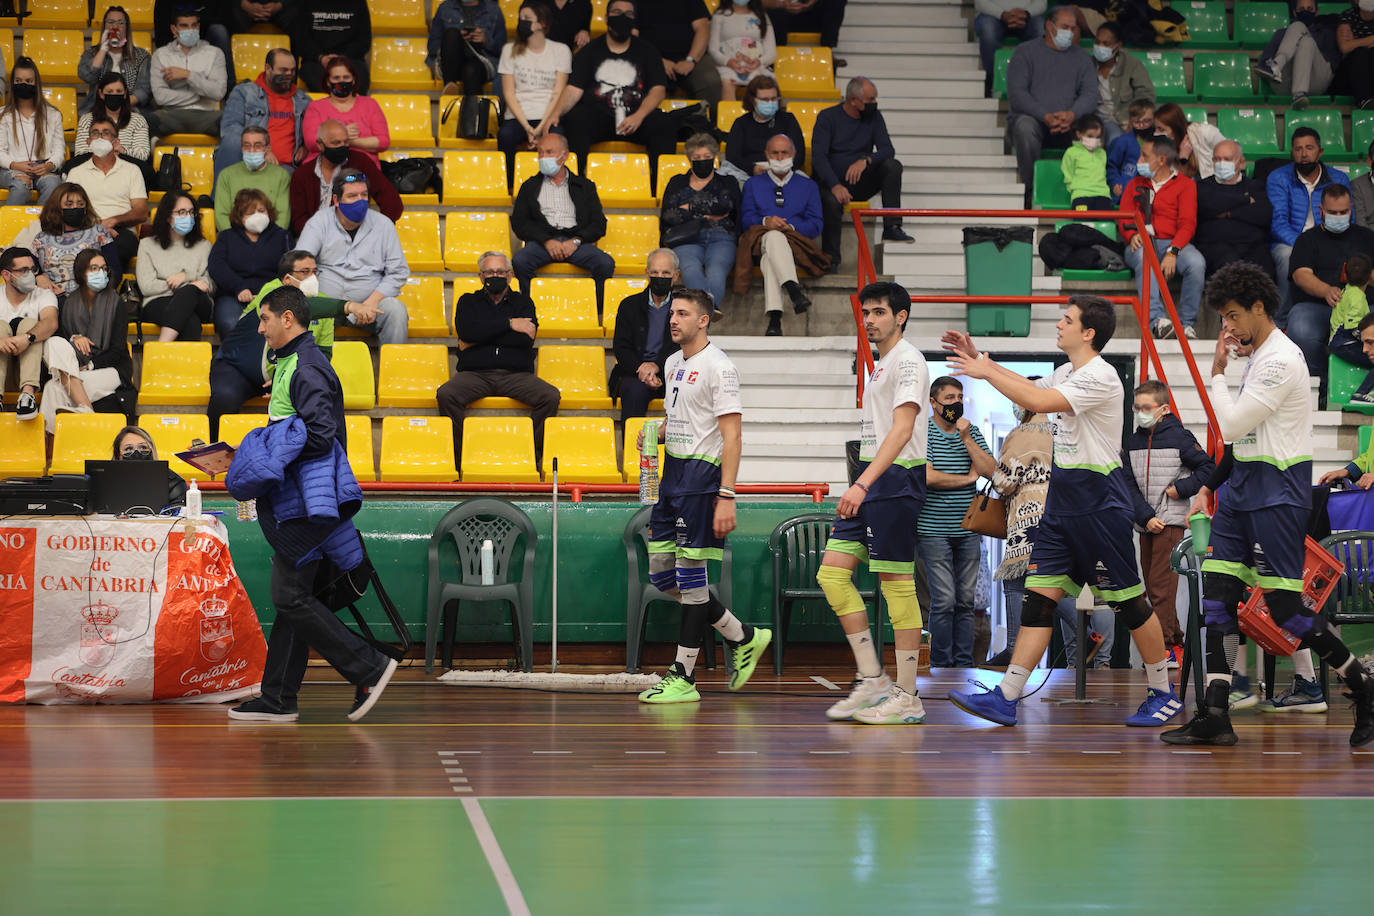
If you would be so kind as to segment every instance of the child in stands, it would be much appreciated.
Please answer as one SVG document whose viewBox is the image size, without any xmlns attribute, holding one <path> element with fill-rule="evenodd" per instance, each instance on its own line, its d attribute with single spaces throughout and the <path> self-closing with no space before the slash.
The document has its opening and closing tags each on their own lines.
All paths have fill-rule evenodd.
<svg viewBox="0 0 1374 916">
<path fill-rule="evenodd" d="M 1345 267 L 1346 282 L 1340 299 L 1332 311 L 1329 351 L 1350 363 L 1371 370 L 1350 399 L 1352 403 L 1374 403 L 1374 396 L 1370 393 L 1374 386 L 1374 364 L 1364 353 L 1357 328 L 1364 317 L 1370 313 L 1367 291 L 1374 262 L 1365 254 L 1354 254 L 1347 261 Z"/>
<path fill-rule="evenodd" d="M 1128 114 L 1131 130 L 1118 137 L 1110 143 L 1107 155 L 1107 180 L 1113 200 L 1119 202 L 1121 194 L 1125 187 L 1136 174 L 1136 164 L 1140 157 L 1140 140 L 1154 136 L 1154 103 L 1147 100 L 1135 100 L 1128 107 Z"/>
<path fill-rule="evenodd" d="M 1061 164 L 1064 181 L 1069 193 L 1072 208 L 1076 210 L 1109 210 L 1114 209 L 1106 179 L 1107 155 L 1103 145 L 1103 124 L 1096 115 L 1088 114 L 1079 118 L 1075 123 L 1075 141 L 1064 154 Z"/>
</svg>

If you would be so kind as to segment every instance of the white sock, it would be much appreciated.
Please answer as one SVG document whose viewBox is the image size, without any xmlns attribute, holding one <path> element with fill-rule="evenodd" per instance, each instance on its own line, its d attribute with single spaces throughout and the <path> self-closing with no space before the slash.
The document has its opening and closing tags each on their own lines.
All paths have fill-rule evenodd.
<svg viewBox="0 0 1374 916">
<path fill-rule="evenodd" d="M 919 661 L 919 649 L 913 650 L 897 650 L 897 674 L 896 683 L 899 688 L 913 696 L 917 694 L 916 686 Z"/>
<path fill-rule="evenodd" d="M 1224 674 L 1214 673 L 1209 672 L 1204 676 L 1207 683 L 1219 680 L 1224 680 L 1228 685 L 1232 683 L 1232 674 L 1228 672 Z"/>
<path fill-rule="evenodd" d="M 1156 663 L 1145 663 L 1148 687 L 1160 692 L 1167 692 L 1171 690 L 1168 678 L 1168 655 Z"/>
<path fill-rule="evenodd" d="M 1000 685 L 1004 697 L 1009 700 L 1015 700 L 1020 698 L 1031 670 L 1014 664 L 1010 664 Z"/>
<path fill-rule="evenodd" d="M 1311 651 L 1306 649 L 1299 649 L 1293 653 L 1292 660 L 1295 674 L 1310 682 L 1316 682 L 1316 676 Z"/>
<path fill-rule="evenodd" d="M 676 662 L 682 665 L 687 675 L 692 676 L 697 659 L 700 652 L 700 647 L 693 648 L 685 647 L 680 645 L 677 647 Z"/>
<path fill-rule="evenodd" d="M 727 609 L 724 614 L 713 626 L 727 641 L 738 643 L 743 639 L 743 626 L 741 621 Z"/>
<path fill-rule="evenodd" d="M 857 671 L 860 676 L 866 678 L 877 677 L 883 675 L 883 667 L 877 655 L 871 632 L 866 629 L 858 633 L 846 635 L 856 661 Z"/>
</svg>

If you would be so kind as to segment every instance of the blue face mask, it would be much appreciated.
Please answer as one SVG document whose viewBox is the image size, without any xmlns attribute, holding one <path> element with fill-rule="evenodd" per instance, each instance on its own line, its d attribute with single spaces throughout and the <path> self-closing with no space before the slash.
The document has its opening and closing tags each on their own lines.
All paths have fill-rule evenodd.
<svg viewBox="0 0 1374 916">
<path fill-rule="evenodd" d="M 1099 63 L 1105 63 L 1111 60 L 1115 54 L 1115 50 L 1109 47 L 1099 44 L 1094 44 L 1092 51 L 1093 56 Z"/>
<path fill-rule="evenodd" d="M 779 108 L 779 102 L 776 100 L 756 100 L 756 112 L 761 118 L 770 119 L 776 115 Z"/>
<path fill-rule="evenodd" d="M 1329 231 L 1333 233 L 1340 234 L 1348 230 L 1351 224 L 1351 217 L 1349 213 L 1334 215 L 1336 214 L 1324 215 L 1323 220 L 1323 226 Z"/>
<path fill-rule="evenodd" d="M 255 170 L 259 169 L 265 164 L 266 156 L 265 152 L 255 151 L 251 151 L 242 153 L 243 162 L 251 169 Z"/>
<path fill-rule="evenodd" d="M 1218 161 L 1214 162 L 1215 177 L 1221 182 L 1228 183 L 1235 178 L 1237 171 L 1236 164 L 1229 161 Z"/>
<path fill-rule="evenodd" d="M 538 167 L 541 174 L 545 176 L 550 177 L 558 173 L 560 167 L 556 157 L 539 157 L 538 162 Z"/>
<path fill-rule="evenodd" d="M 177 35 L 178 41 L 185 47 L 189 48 L 194 46 L 200 42 L 200 34 L 198 29 L 182 29 Z"/>
<path fill-rule="evenodd" d="M 187 235 L 193 228 L 195 224 L 195 216 L 177 216 L 173 218 L 172 227 L 175 233 L 182 236 Z"/>
<path fill-rule="evenodd" d="M 1149 179 L 1153 177 L 1153 172 L 1150 165 L 1147 161 L 1141 160 L 1136 163 L 1136 174 L 1141 177 Z"/>
<path fill-rule="evenodd" d="M 1073 43 L 1073 33 L 1071 29 L 1058 29 L 1053 36 L 1053 42 L 1056 48 L 1061 51 L 1067 50 Z"/>
<path fill-rule="evenodd" d="M 362 223 L 369 209 L 367 199 L 365 198 L 347 203 L 340 203 L 338 207 L 340 214 L 349 221 L 355 223 Z"/>
<path fill-rule="evenodd" d="M 93 291 L 98 292 L 104 290 L 108 285 L 109 279 L 108 272 L 103 270 L 92 270 L 87 273 L 86 284 Z"/>
</svg>

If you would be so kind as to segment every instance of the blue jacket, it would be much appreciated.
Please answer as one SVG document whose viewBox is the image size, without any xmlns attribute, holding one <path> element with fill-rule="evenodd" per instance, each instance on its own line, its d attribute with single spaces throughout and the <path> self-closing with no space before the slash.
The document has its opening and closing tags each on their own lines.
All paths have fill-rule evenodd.
<svg viewBox="0 0 1374 916">
<path fill-rule="evenodd" d="M 1267 195 L 1273 208 L 1270 243 L 1293 245 L 1304 229 L 1308 213 L 1312 214 L 1314 227 L 1322 223 L 1320 203 L 1323 190 L 1330 184 L 1334 183 L 1350 188 L 1350 181 L 1346 172 L 1322 164 L 1320 181 L 1309 195 L 1305 186 L 1297 176 L 1294 163 L 1290 162 L 1270 173 L 1266 183 Z"/>
<path fill-rule="evenodd" d="M 1140 156 L 1140 149 L 1138 139 L 1133 131 L 1127 131 L 1113 140 L 1108 149 L 1107 168 L 1107 181 L 1109 189 L 1120 185 L 1122 189 L 1135 177 L 1137 163 Z M 1119 202 L 1120 194 L 1113 193 L 1113 202 Z"/>
<path fill-rule="evenodd" d="M 818 186 L 811 178 L 796 171 L 783 187 L 783 206 L 776 204 L 776 185 L 769 173 L 752 176 L 745 183 L 742 190 L 741 216 L 743 229 L 761 225 L 766 216 L 779 216 L 792 223 L 798 233 L 809 238 L 816 238 L 822 233 L 823 217 Z"/>
<path fill-rule="evenodd" d="M 242 160 L 241 137 L 244 128 L 252 126 L 268 128 L 270 108 L 265 89 L 254 80 L 241 82 L 233 88 L 225 102 L 220 127 L 220 140 L 213 157 L 215 177 L 225 168 Z M 303 90 L 297 88 L 293 96 L 293 105 L 296 139 L 294 145 L 297 149 L 304 144 L 301 128 L 304 113 L 312 98 Z M 280 163 L 289 169 L 292 163 Z"/>
</svg>

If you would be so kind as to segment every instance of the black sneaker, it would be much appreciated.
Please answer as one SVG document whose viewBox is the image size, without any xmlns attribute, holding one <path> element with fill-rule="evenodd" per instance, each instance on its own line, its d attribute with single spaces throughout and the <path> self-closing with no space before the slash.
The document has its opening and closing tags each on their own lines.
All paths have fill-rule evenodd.
<svg viewBox="0 0 1374 916">
<path fill-rule="evenodd" d="M 884 228 L 882 235 L 882 241 L 887 242 L 910 243 L 915 243 L 914 237 L 909 234 L 899 225 L 891 225 Z"/>
<path fill-rule="evenodd" d="M 241 704 L 228 710 L 228 717 L 233 720 L 242 721 L 273 722 L 285 723 L 298 721 L 298 713 L 295 708 L 285 709 L 270 703 L 260 696 L 248 700 Z"/>
<path fill-rule="evenodd" d="M 782 336 L 782 332 L 780 320 L 782 313 L 778 311 L 768 312 L 769 318 L 769 322 L 764 336 Z"/>
<path fill-rule="evenodd" d="M 1182 727 L 1163 732 L 1160 737 L 1164 743 L 1174 745 L 1195 745 L 1234 746 L 1238 740 L 1229 720 L 1229 698 L 1230 686 L 1226 681 L 1216 680 L 1208 684 L 1205 694 L 1204 705 L 1199 707 L 1192 720 Z"/>
<path fill-rule="evenodd" d="M 37 401 L 33 393 L 25 391 L 20 394 L 17 401 L 16 410 L 16 418 L 22 420 L 31 420 L 38 416 L 39 412 Z"/>
<path fill-rule="evenodd" d="M 347 717 L 351 721 L 359 721 L 373 708 L 399 665 L 395 658 L 388 658 L 388 663 L 378 680 L 372 685 L 365 687 L 357 687 L 355 694 L 355 701 Z"/>
<path fill-rule="evenodd" d="M 1350 746 L 1359 748 L 1374 739 L 1374 688 L 1369 679 L 1369 675 L 1365 673 L 1358 688 L 1352 688 L 1352 698 L 1355 704 L 1355 725 L 1350 738 Z"/>
<path fill-rule="evenodd" d="M 1010 664 L 1013 650 L 1010 648 L 1004 648 L 1003 650 L 982 663 L 978 667 L 990 670 L 1005 670 Z"/>
<path fill-rule="evenodd" d="M 796 314 L 804 314 L 811 306 L 811 301 L 797 281 L 787 281 L 782 286 L 783 291 L 787 294 L 793 305 Z"/>
</svg>

